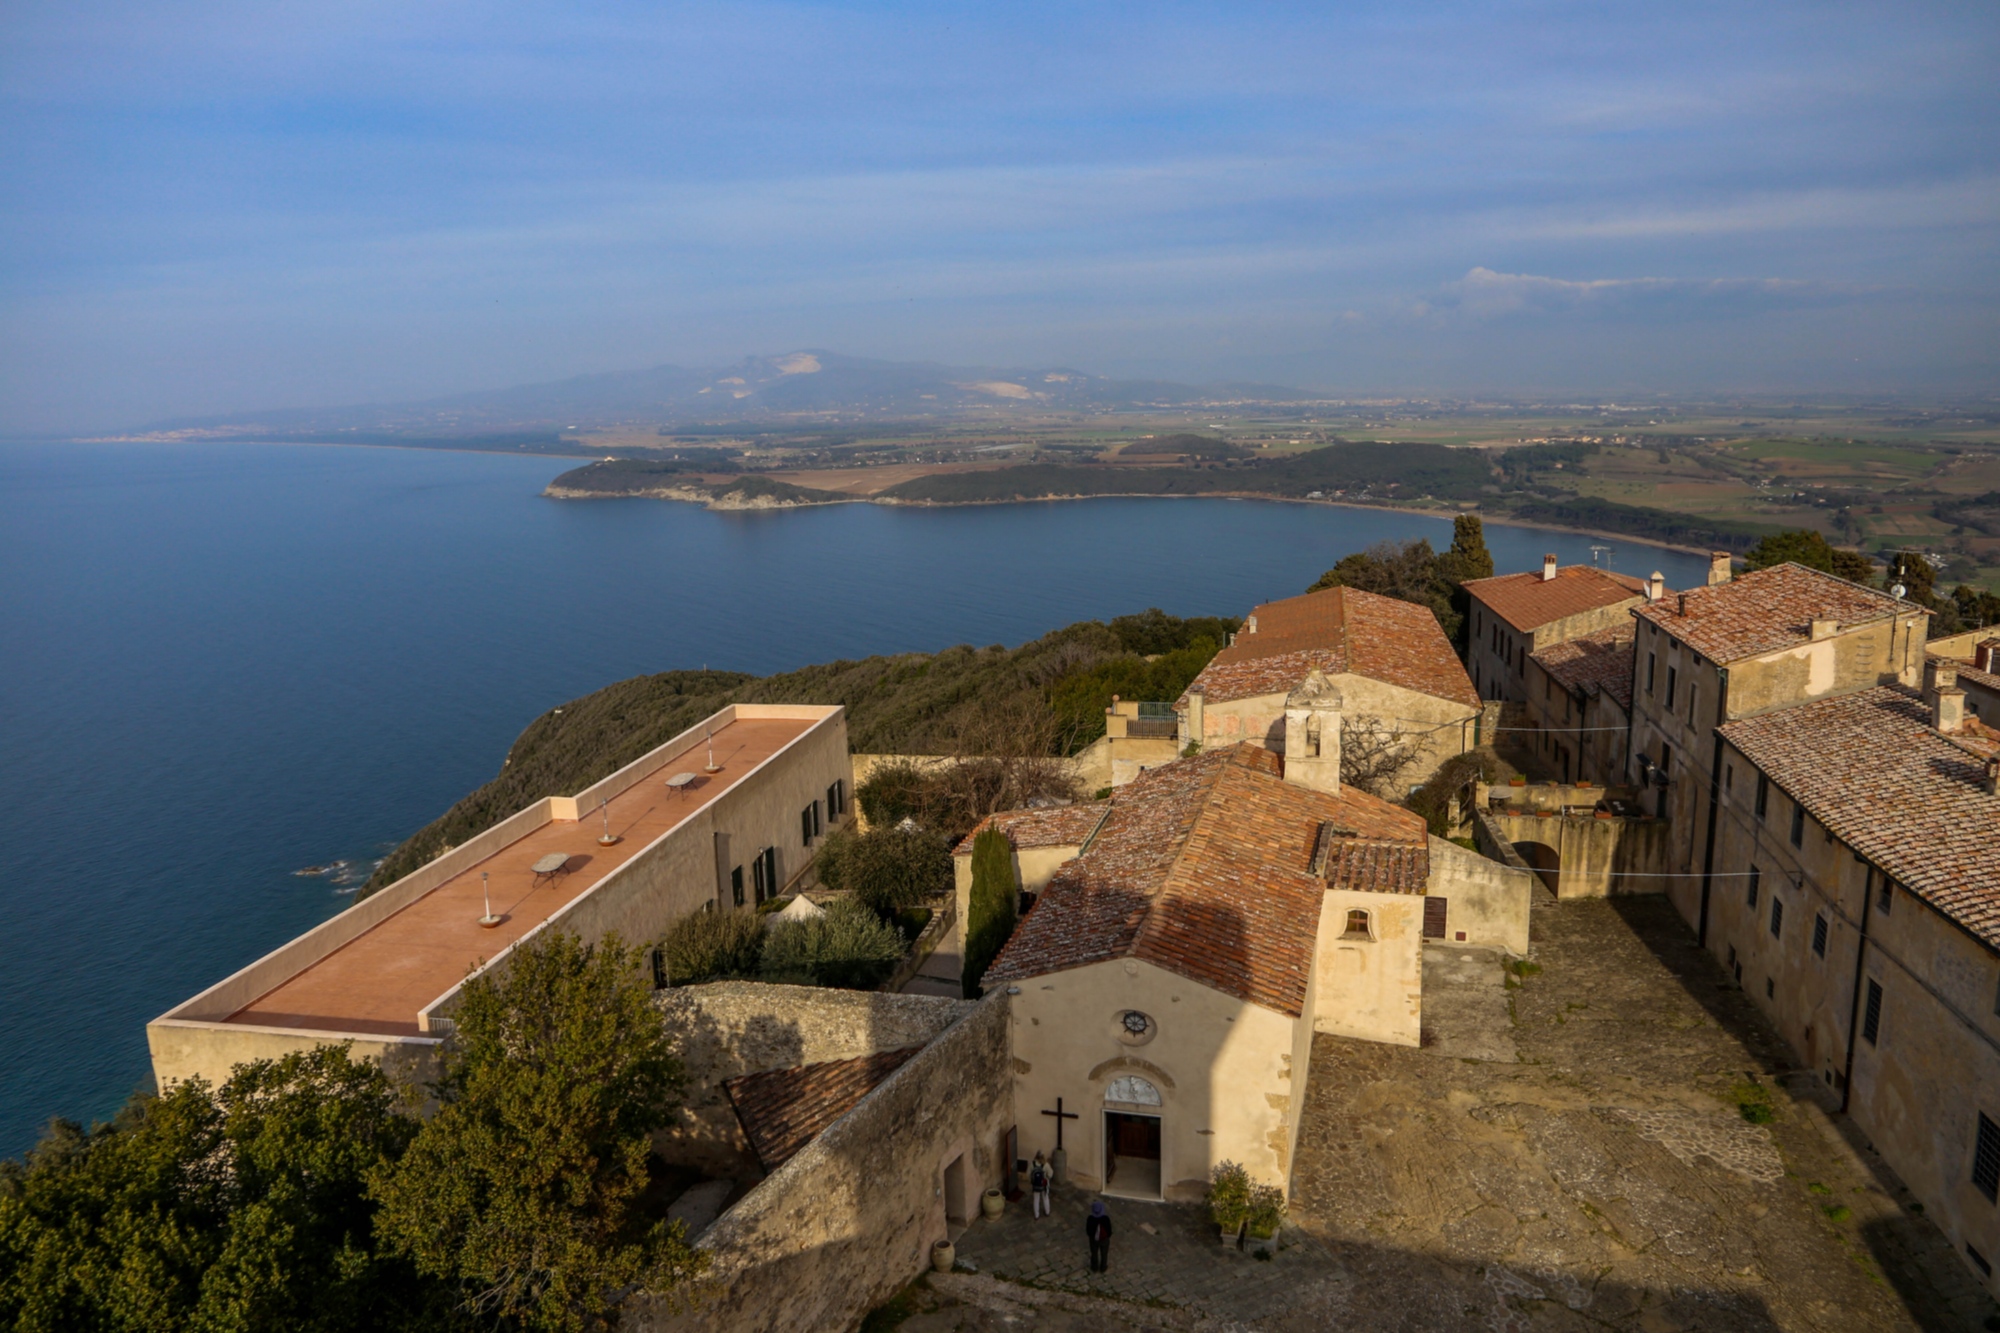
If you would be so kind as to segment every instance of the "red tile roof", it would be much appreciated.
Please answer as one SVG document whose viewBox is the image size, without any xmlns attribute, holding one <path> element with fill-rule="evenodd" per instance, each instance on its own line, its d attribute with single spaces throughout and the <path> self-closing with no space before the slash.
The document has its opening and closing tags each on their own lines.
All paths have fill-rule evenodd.
<svg viewBox="0 0 2000 1333">
<path fill-rule="evenodd" d="M 1573 691 L 1580 689 L 1593 694 L 1600 692 L 1610 694 L 1623 710 L 1630 712 L 1631 702 L 1636 626 L 1630 621 L 1553 645 L 1530 655 L 1558 684 Z"/>
<path fill-rule="evenodd" d="M 974 838 L 987 827 L 996 827 L 1006 834 L 1015 850 L 1082 844 L 1101 821 L 1109 807 L 1109 801 L 1093 801 L 1065 806 L 1000 812 L 983 819 L 954 849 L 954 855 L 970 855 Z"/>
<path fill-rule="evenodd" d="M 1558 568 L 1555 579 L 1544 579 L 1539 571 L 1515 573 L 1468 581 L 1463 586 L 1470 595 L 1517 629 L 1527 633 L 1547 624 L 1588 611 L 1615 606 L 1644 595 L 1644 580 L 1586 565 L 1574 565 Z"/>
<path fill-rule="evenodd" d="M 2000 749 L 1975 722 L 1964 738 L 1947 738 L 1930 727 L 1928 708 L 1915 694 L 1899 687 L 1877 687 L 1849 695 L 1807 703 L 1725 725 L 1719 733 L 1840 840 L 1986 944 L 2000 950 L 2000 799 L 1983 790 L 1984 752 Z"/>
<path fill-rule="evenodd" d="M 766 1172 L 774 1171 L 924 1047 L 919 1044 L 867 1056 L 745 1075 L 726 1080 L 723 1085 L 755 1154 Z"/>
<path fill-rule="evenodd" d="M 1810 640 L 1812 620 L 1833 619 L 1842 629 L 1916 610 L 1915 605 L 1823 572 L 1788 563 L 1741 575 L 1726 583 L 1692 589 L 1637 608 L 1637 613 L 1707 658 L 1724 664 L 1786 648 Z"/>
<path fill-rule="evenodd" d="M 989 983 L 1033 977 L 1121 957 L 1139 958 L 1209 987 L 1290 1015 L 1302 1014 L 1324 892 L 1329 886 L 1421 894 L 1428 874 L 1427 830 L 1420 816 L 1348 787 L 1338 797 L 1285 783 L 1278 755 L 1244 742 L 1150 770 L 1112 796 L 1110 813 L 1085 852 L 1059 869 L 988 973 Z M 1311 871 L 1323 836 L 1328 843 L 1324 877 Z"/>
<path fill-rule="evenodd" d="M 1249 618 L 1231 646 L 1221 651 L 1195 679 L 1207 702 L 1214 703 L 1290 691 L 1315 667 L 1329 675 L 1349 672 L 1477 708 L 1480 698 L 1433 614 L 1426 607 L 1350 588 L 1333 588 L 1256 606 L 1250 615 L 1258 628 L 1251 632 Z M 1175 707 L 1185 708 L 1185 693 Z"/>
</svg>

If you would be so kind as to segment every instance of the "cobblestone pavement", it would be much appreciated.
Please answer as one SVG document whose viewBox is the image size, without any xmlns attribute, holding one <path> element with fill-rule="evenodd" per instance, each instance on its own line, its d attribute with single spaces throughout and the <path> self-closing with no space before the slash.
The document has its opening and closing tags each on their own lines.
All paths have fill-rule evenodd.
<svg viewBox="0 0 2000 1333">
<path fill-rule="evenodd" d="M 1536 903 L 1530 971 L 1510 977 L 1496 956 L 1435 951 L 1426 960 L 1423 1050 L 1317 1037 L 1293 1181 L 1295 1221 L 1324 1247 L 1344 1276 L 1259 1324 L 1277 1331 L 1335 1326 L 1360 1330 L 1824 1330 L 1985 1329 L 1995 1307 L 1874 1155 L 1845 1141 L 1819 1104 L 1812 1076 L 1794 1077 L 1785 1050 L 1661 897 Z M 1744 1096 L 1772 1105 L 1770 1124 L 1751 1124 L 1737 1110 Z"/>
<path fill-rule="evenodd" d="M 1053 1214 L 1033 1220 L 1026 1200 L 1009 1206 L 1000 1219 L 979 1219 L 957 1242 L 959 1258 L 983 1274 L 1041 1288 L 1110 1297 L 1243 1321 L 1263 1320 L 1299 1300 L 1301 1293 L 1340 1275 L 1320 1244 L 1303 1235 L 1289 1236 L 1279 1254 L 1269 1261 L 1222 1249 L 1203 1207 L 1106 1199 L 1115 1226 L 1108 1273 L 1090 1273 L 1083 1221 L 1095 1194 L 1059 1187 L 1053 1194 Z"/>
</svg>

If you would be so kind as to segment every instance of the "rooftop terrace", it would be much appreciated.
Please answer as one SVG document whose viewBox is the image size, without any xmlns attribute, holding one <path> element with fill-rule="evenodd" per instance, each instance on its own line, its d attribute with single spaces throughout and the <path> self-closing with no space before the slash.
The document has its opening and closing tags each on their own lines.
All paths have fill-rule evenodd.
<svg viewBox="0 0 2000 1333">
<path fill-rule="evenodd" d="M 481 856 L 478 838 L 440 859 L 450 874 L 330 951 L 288 974 L 266 967 L 314 938 L 310 934 L 167 1016 L 263 1027 L 411 1037 L 428 1029 L 421 1014 L 480 966 L 604 882 L 670 831 L 711 804 L 837 709 L 773 710 L 797 713 L 789 717 L 728 715 L 712 732 L 717 773 L 706 774 L 706 741 L 698 727 L 576 798 L 543 803 L 501 825 L 494 846 Z M 280 982 L 225 1014 L 216 1012 L 212 1001 L 261 968 Z M 599 792 L 608 795 L 608 827 L 621 841 L 600 846 Z M 561 874 L 536 876 L 533 864 L 554 853 L 568 856 Z M 482 927 L 484 873 L 493 911 L 504 919 L 495 927 Z M 572 811 L 578 818 L 532 818 L 532 810 Z M 664 779 L 684 772 L 694 776 L 684 787 L 670 788 Z M 342 917 L 365 911 L 373 900 L 364 900 Z M 393 884 L 376 897 L 398 894 Z M 319 930 L 339 927 L 340 917 Z"/>
</svg>

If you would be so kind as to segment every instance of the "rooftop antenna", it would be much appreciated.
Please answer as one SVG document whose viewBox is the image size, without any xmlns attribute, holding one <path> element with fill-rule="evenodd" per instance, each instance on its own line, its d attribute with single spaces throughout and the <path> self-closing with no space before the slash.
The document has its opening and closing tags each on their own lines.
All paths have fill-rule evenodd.
<svg viewBox="0 0 2000 1333">
<path fill-rule="evenodd" d="M 1613 548 L 1602 544 L 1593 544 L 1589 547 L 1592 556 L 1593 566 L 1600 565 L 1600 557 L 1604 557 L 1603 568 L 1609 568 L 1608 558 Z"/>
<path fill-rule="evenodd" d="M 608 823 L 608 797 L 601 797 L 601 814 L 603 822 L 603 831 L 597 842 L 602 846 L 611 846 L 617 844 L 621 839 L 611 833 Z"/>
<path fill-rule="evenodd" d="M 485 908 L 485 914 L 478 920 L 481 926 L 489 929 L 500 924 L 503 918 L 492 913 L 490 903 L 490 895 L 488 887 L 488 872 L 482 872 L 482 896 Z"/>
<path fill-rule="evenodd" d="M 707 751 L 707 765 L 704 771 L 709 774 L 715 774 L 720 770 L 715 761 L 713 750 L 712 724 L 706 731 Z"/>
</svg>

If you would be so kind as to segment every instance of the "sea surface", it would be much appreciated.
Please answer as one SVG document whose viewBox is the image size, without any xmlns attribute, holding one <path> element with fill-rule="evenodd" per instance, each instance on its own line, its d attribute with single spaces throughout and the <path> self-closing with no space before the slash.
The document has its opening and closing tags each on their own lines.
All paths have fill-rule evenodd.
<svg viewBox="0 0 2000 1333">
<path fill-rule="evenodd" d="M 342 908 L 373 861 L 495 771 L 515 734 L 543 710 L 621 677 L 702 665 L 766 673 L 845 656 L 1025 641 L 1064 623 L 1157 607 L 1179 614 L 1243 614 L 1254 602 L 1297 593 L 1340 557 L 1385 539 L 1450 540 L 1449 522 L 1400 513 L 1224 499 L 1116 499 L 943 509 L 849 506 L 724 515 L 664 501 L 551 502 L 537 492 L 573 461 L 391 449 L 232 444 L 64 445 L 0 444 L 0 1156 L 27 1150 L 49 1117 L 106 1118 L 148 1075 L 144 1022 Z M 1589 537 L 1489 524 L 1487 538 L 1501 570 L 1592 559 Z M 1702 559 L 1631 542 L 1604 555 L 1621 572 L 1665 571 L 1670 587 L 1700 580 Z"/>
</svg>

